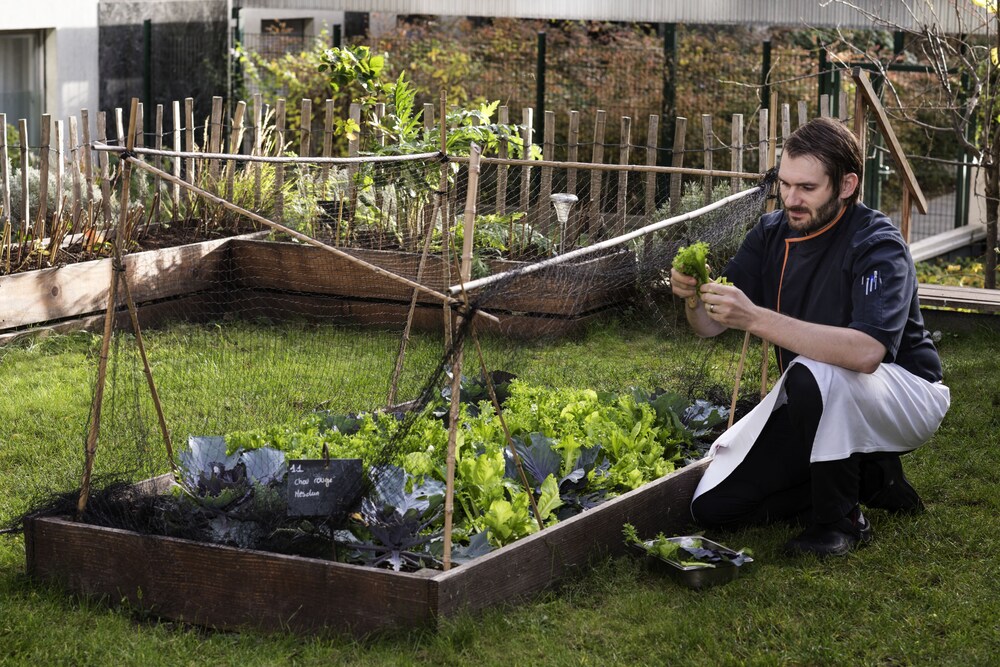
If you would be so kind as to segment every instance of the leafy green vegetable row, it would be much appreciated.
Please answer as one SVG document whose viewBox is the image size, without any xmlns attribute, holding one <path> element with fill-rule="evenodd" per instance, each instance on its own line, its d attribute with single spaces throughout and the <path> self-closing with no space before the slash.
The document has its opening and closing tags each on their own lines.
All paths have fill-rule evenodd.
<svg viewBox="0 0 1000 667">
<path fill-rule="evenodd" d="M 455 510 L 453 536 L 455 543 L 499 547 L 539 530 L 539 521 L 546 526 L 593 506 L 618 493 L 634 489 L 673 470 L 699 441 L 726 418 L 726 409 L 697 401 L 694 405 L 678 394 L 632 391 L 620 394 L 600 393 L 589 389 L 545 388 L 514 380 L 504 390 L 503 424 L 490 401 L 462 403 L 456 440 Z M 447 425 L 432 408 L 413 419 L 402 420 L 399 414 L 380 412 L 349 416 L 315 413 L 296 424 L 228 434 L 225 438 L 228 459 L 262 450 L 282 452 L 286 459 L 361 458 L 366 467 L 389 464 L 399 470 L 387 476 L 394 488 L 375 488 L 377 497 L 363 501 L 360 520 L 345 538 L 359 559 L 390 563 L 394 567 L 426 565 L 439 557 L 439 542 L 448 439 Z M 503 428 L 506 424 L 530 490 L 526 488 Z M 463 388 L 463 396 L 480 396 L 480 392 Z M 387 441 L 392 454 L 387 463 L 384 457 Z M 383 544 L 390 534 L 397 545 Z"/>
</svg>

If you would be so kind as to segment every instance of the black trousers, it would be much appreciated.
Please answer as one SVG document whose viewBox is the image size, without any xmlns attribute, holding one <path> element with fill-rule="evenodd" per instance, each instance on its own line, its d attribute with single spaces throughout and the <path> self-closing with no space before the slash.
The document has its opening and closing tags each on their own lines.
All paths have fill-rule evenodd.
<svg viewBox="0 0 1000 667">
<path fill-rule="evenodd" d="M 810 462 L 812 445 L 823 408 L 822 397 L 815 379 L 807 367 L 795 363 L 784 378 L 788 402 L 773 412 L 747 456 L 731 474 L 715 487 L 699 496 L 692 504 L 691 510 L 696 523 L 706 527 L 731 527 L 791 520 L 803 523 L 833 523 L 845 517 L 863 500 L 881 487 L 881 469 L 875 462 L 879 459 L 899 455 L 892 453 L 857 454 L 845 459 L 814 463 Z"/>
</svg>

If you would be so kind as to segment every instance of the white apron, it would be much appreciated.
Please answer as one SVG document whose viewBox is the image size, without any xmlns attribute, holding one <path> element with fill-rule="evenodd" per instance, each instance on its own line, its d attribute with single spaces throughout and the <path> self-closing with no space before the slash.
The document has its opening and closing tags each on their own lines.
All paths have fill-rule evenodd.
<svg viewBox="0 0 1000 667">
<path fill-rule="evenodd" d="M 860 373 L 799 356 L 789 366 L 800 363 L 808 367 L 816 379 L 822 396 L 823 410 L 817 429 L 810 460 L 816 462 L 844 459 L 855 453 L 912 451 L 928 440 L 938 428 L 950 404 L 950 389 L 941 383 L 931 383 L 894 364 L 881 364 L 873 374 Z M 694 494 L 695 498 L 719 484 L 743 461 L 773 411 L 787 402 L 783 374 L 774 387 L 754 409 L 737 422 L 714 442 L 706 457 L 712 458 Z"/>
</svg>

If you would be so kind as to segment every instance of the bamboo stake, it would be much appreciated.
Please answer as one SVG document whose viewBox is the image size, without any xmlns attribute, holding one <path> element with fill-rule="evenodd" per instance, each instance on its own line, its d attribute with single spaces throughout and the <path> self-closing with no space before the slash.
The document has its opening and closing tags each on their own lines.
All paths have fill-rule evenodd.
<svg viewBox="0 0 1000 667">
<path fill-rule="evenodd" d="M 94 175 L 93 166 L 91 138 L 89 114 L 87 109 L 81 109 L 80 114 L 83 146 L 82 159 L 84 181 L 86 188 L 86 194 L 85 199 L 88 204 L 92 202 L 93 198 Z"/>
<path fill-rule="evenodd" d="M 144 106 L 142 102 L 139 102 L 137 109 L 137 123 L 135 133 L 134 147 L 144 147 L 144 135 L 143 131 L 144 125 Z"/>
<path fill-rule="evenodd" d="M 68 119 L 69 123 L 70 177 L 72 184 L 71 224 L 69 230 L 71 234 L 77 233 L 79 221 L 82 210 L 82 190 L 79 148 L 79 132 L 78 119 L 71 115 Z"/>
<path fill-rule="evenodd" d="M 8 228 L 11 223 L 12 217 L 10 209 L 10 167 L 8 151 L 8 146 L 6 140 L 6 114 L 0 112 L 0 133 L 0 210 L 0 222 L 4 226 L 5 232 L 9 232 Z"/>
<path fill-rule="evenodd" d="M 703 161 L 706 171 L 711 172 L 713 166 L 713 156 L 714 138 L 712 118 L 711 114 L 702 114 L 703 136 Z M 707 204 L 711 202 L 714 185 L 711 173 L 709 173 L 703 176 L 703 203 Z"/>
<path fill-rule="evenodd" d="M 441 259 L 442 263 L 442 273 L 446 285 L 450 282 L 451 271 L 450 258 L 450 202 L 448 196 L 448 166 L 445 160 L 441 167 L 439 186 L 439 193 L 442 203 L 441 233 L 442 243 Z M 440 151 L 443 156 L 447 156 L 447 97 L 446 92 L 443 88 L 439 94 L 440 124 Z M 445 306 L 442 314 L 443 322 L 444 344 L 446 352 L 450 350 L 452 345 L 452 326 L 451 309 Z"/>
<path fill-rule="evenodd" d="M 212 101 L 209 130 L 209 152 L 216 153 L 221 152 L 223 130 L 222 123 L 223 99 L 219 96 L 213 96 Z M 220 164 L 218 160 L 209 160 L 209 171 L 212 187 L 216 189 L 220 178 Z"/>
<path fill-rule="evenodd" d="M 347 240 L 350 241 L 350 219 L 353 219 L 357 210 L 358 195 L 357 180 L 358 166 L 352 164 L 347 169 L 348 182 L 348 198 L 349 206 L 348 215 Z M 348 157 L 357 157 L 359 153 L 361 132 L 360 128 L 361 118 L 361 107 L 359 103 L 352 103 L 349 108 L 349 118 L 359 129 L 348 142 Z M 444 108 L 442 104 L 442 127 L 444 123 Z"/>
<path fill-rule="evenodd" d="M 63 223 L 63 203 L 64 199 L 62 195 L 64 170 L 64 154 L 63 150 L 64 138 L 63 123 L 60 119 L 54 122 L 54 134 L 55 178 L 54 189 L 55 208 L 53 212 L 48 252 L 49 252 L 49 263 L 55 265 L 58 259 L 57 255 L 62 239 L 65 235 L 65 229 Z"/>
<path fill-rule="evenodd" d="M 182 148 L 181 138 L 183 121 L 180 111 L 180 103 L 176 99 L 172 104 L 173 132 L 173 146 L 175 151 L 179 152 Z M 178 222 L 180 215 L 180 187 L 174 183 L 171 187 L 172 214 L 171 218 L 173 222 Z M 171 162 L 172 172 L 176 180 L 180 180 L 181 174 L 181 158 L 175 156 Z"/>
<path fill-rule="evenodd" d="M 616 201 L 615 219 L 611 234 L 616 236 L 624 232 L 626 226 L 625 222 L 627 211 L 628 172 L 622 169 L 618 174 L 618 183 Z M 631 118 L 624 115 L 621 119 L 619 154 L 618 166 L 628 166 L 630 158 L 631 138 Z"/>
<path fill-rule="evenodd" d="M 732 118 L 731 137 L 731 166 L 734 171 L 743 171 L 743 142 L 744 120 L 743 114 L 733 114 Z M 730 178 L 730 191 L 733 193 L 740 191 L 742 187 L 742 182 L 740 178 L 736 177 Z"/>
<path fill-rule="evenodd" d="M 125 146 L 128 142 L 125 133 L 123 114 L 123 110 L 119 108 L 114 109 L 115 117 L 115 124 L 117 143 L 120 146 Z"/>
<path fill-rule="evenodd" d="M 735 382 L 731 400 L 730 411 L 728 420 L 727 429 L 732 427 L 734 420 L 741 381 L 750 340 L 750 335 L 747 331 L 744 337 L 741 354 L 739 359 Z"/>
<path fill-rule="evenodd" d="M 185 127 L 185 135 L 187 151 L 194 153 L 197 149 L 195 141 L 194 109 L 194 102 L 193 98 L 189 97 L 184 99 Z M 193 184 L 196 182 L 196 161 L 194 157 L 190 157 L 187 161 L 185 174 L 187 182 Z"/>
<path fill-rule="evenodd" d="M 254 126 L 253 147 L 251 151 L 251 155 L 260 157 L 263 152 L 263 107 L 262 96 L 259 92 L 253 95 L 253 120 Z M 253 168 L 254 186 L 254 207 L 259 210 L 261 203 L 261 195 L 262 167 L 260 163 L 254 163 Z"/>
<path fill-rule="evenodd" d="M 552 219 L 554 211 L 549 204 L 552 192 L 553 172 L 552 167 L 543 167 L 541 171 L 540 192 L 536 205 L 538 212 L 537 218 L 543 233 L 548 234 L 552 231 Z M 545 110 L 543 124 L 543 161 L 553 161 L 555 150 L 555 112 Z M 565 239 L 560 239 L 560 243 L 565 243 Z"/>
<path fill-rule="evenodd" d="M 49 156 L 51 136 L 51 117 L 48 113 L 42 115 L 40 156 L 39 165 L 39 202 L 34 229 L 34 238 L 37 244 L 46 237 L 47 203 L 50 171 L 49 164 Z M 41 261 L 41 254 L 38 259 Z"/>
<path fill-rule="evenodd" d="M 23 194 L 29 192 L 29 182 L 28 177 L 29 173 L 28 146 L 28 132 L 26 119 L 19 119 L 18 123 L 19 131 L 20 156 L 21 174 L 21 190 Z M 21 232 L 21 242 L 26 244 L 30 230 L 30 217 L 29 196 L 22 197 L 21 210 L 22 229 Z"/>
<path fill-rule="evenodd" d="M 646 153 L 646 166 L 655 166 L 657 157 L 659 116 L 652 113 L 649 117 L 647 132 Z M 645 181 L 645 185 L 644 212 L 648 220 L 655 212 L 656 208 L 655 204 L 656 186 L 656 174 L 652 172 L 648 172 Z"/>
<path fill-rule="evenodd" d="M 590 196 L 590 211 L 588 225 L 588 234 L 591 239 L 595 238 L 603 224 L 602 213 L 602 174 L 601 170 L 595 170 L 591 173 Z M 594 138 L 592 157 L 592 163 L 603 165 L 604 157 L 604 141 L 606 121 L 606 111 L 597 109 L 595 121 Z"/>
<path fill-rule="evenodd" d="M 274 188 L 273 192 L 274 204 L 273 213 L 275 220 L 279 223 L 283 222 L 284 196 L 283 188 L 284 184 L 284 166 L 276 163 L 274 175 Z M 275 110 L 275 133 L 276 139 L 275 154 L 279 156 L 284 155 L 285 137 L 285 124 L 286 120 L 285 107 L 285 101 L 282 97 L 276 101 Z"/>
<path fill-rule="evenodd" d="M 244 134 L 244 121 L 246 109 L 246 103 L 242 100 L 237 103 L 234 113 L 229 144 L 229 149 L 230 153 L 236 154 L 240 153 Z M 226 198 L 231 201 L 234 197 L 236 160 L 232 159 L 226 161 Z"/>
<path fill-rule="evenodd" d="M 154 149 L 161 150 L 163 145 L 163 128 L 164 106 L 158 103 L 155 110 L 154 125 Z M 153 180 L 153 190 L 154 196 L 150 218 L 155 221 L 159 221 L 160 207 L 160 200 L 159 195 L 161 187 L 161 181 L 158 177 Z M 161 157 L 157 157 L 153 165 L 158 168 L 163 169 L 163 161 Z"/>
<path fill-rule="evenodd" d="M 454 491 L 457 437 L 461 387 L 461 374 L 464 352 L 462 339 L 458 338 L 455 344 L 452 371 L 451 399 L 449 417 L 449 434 L 446 464 L 446 489 L 444 515 L 443 558 L 443 570 L 451 569 L 452 536 L 454 505 Z M 466 202 L 464 214 L 463 245 L 459 278 L 462 285 L 471 278 L 472 250 L 480 171 L 479 159 L 482 150 L 474 142 L 471 147 Z M 461 317 L 457 317 L 456 326 L 461 327 Z M 466 306 L 468 301 L 466 294 Z"/>
<path fill-rule="evenodd" d="M 0 113 L 0 154 L 0 227 L 2 227 L 2 238 L 0 238 L 0 262 L 3 266 L 5 274 L 10 272 L 10 262 L 12 250 L 12 215 L 10 209 L 10 168 L 8 150 L 6 139 L 6 113 Z"/>
<path fill-rule="evenodd" d="M 672 166 L 674 170 L 671 174 L 669 190 L 670 210 L 671 214 L 676 215 L 680 208 L 682 195 L 682 167 L 684 159 L 687 119 L 683 117 L 675 117 L 675 129 L 672 148 Z"/>
<path fill-rule="evenodd" d="M 522 124 L 521 135 L 526 158 L 533 142 L 533 109 L 529 107 L 522 109 Z M 526 214 L 529 212 L 530 202 L 530 194 L 531 166 L 522 166 L 521 174 L 520 191 L 519 209 Z"/>
<path fill-rule="evenodd" d="M 112 268 L 98 369 L 98 375 L 91 410 L 90 422 L 85 449 L 85 465 L 77 507 L 77 520 L 82 518 L 89 498 L 91 479 L 99 432 L 109 350 L 117 302 L 117 291 L 120 276 L 124 269 L 121 265 L 120 246 L 128 212 L 128 202 L 132 159 L 127 158 L 123 160 L 121 176 L 121 206 L 117 233 L 113 241 L 116 251 L 116 258 Z M 127 145 L 128 152 L 134 148 L 137 117 L 138 99 L 132 97 Z"/>
<path fill-rule="evenodd" d="M 312 144 L 311 130 L 312 118 L 312 100 L 307 98 L 301 100 L 300 113 L 300 156 L 305 157 L 311 156 Z"/>
<path fill-rule="evenodd" d="M 578 162 L 579 150 L 580 115 L 578 111 L 570 109 L 569 114 L 568 134 L 567 155 L 567 163 L 573 163 Z M 567 192 L 573 194 L 577 194 L 577 173 L 575 169 L 571 168 L 567 170 Z"/>
<path fill-rule="evenodd" d="M 502 216 L 506 214 L 506 202 L 508 175 L 508 167 L 505 165 L 498 165 L 497 172 L 497 181 L 496 202 L 495 206 L 497 214 Z M 509 155 L 509 143 L 506 137 L 506 132 L 502 130 L 502 135 L 498 145 L 498 156 L 502 159 L 507 159 Z M 498 122 L 501 126 L 505 126 L 509 124 L 509 110 L 507 106 L 500 106 L 498 113 Z M 511 220 L 508 238 L 509 242 L 512 246 L 514 239 L 513 220 Z"/>
<path fill-rule="evenodd" d="M 776 126 L 775 119 L 771 118 L 767 109 L 761 109 L 759 135 L 760 140 L 759 149 L 759 160 L 764 161 L 763 173 L 776 166 Z M 762 400 L 767 395 L 769 343 L 766 339 L 761 339 L 761 373 L 760 396 Z M 765 210 L 769 212 L 775 209 L 775 201 L 770 198 L 765 204 Z M 770 108 L 775 108 L 777 96 L 775 92 L 771 98 Z M 801 113 L 805 110 L 804 106 L 800 106 L 800 121 L 802 121 Z"/>
<path fill-rule="evenodd" d="M 326 99 L 324 105 L 324 125 L 322 145 L 322 157 L 331 157 L 333 152 L 333 132 L 335 117 L 335 108 L 333 99 Z M 325 193 L 329 175 L 329 165 L 323 164 L 321 167 L 321 174 L 320 178 Z"/>
<path fill-rule="evenodd" d="M 103 220 L 106 227 L 110 227 L 112 223 L 111 196 L 110 187 L 110 168 L 108 156 L 107 152 L 98 152 L 98 164 L 100 172 L 102 200 L 101 204 Z M 100 111 L 97 116 L 97 133 L 98 141 L 103 144 L 107 142 L 107 119 L 106 112 Z"/>
</svg>

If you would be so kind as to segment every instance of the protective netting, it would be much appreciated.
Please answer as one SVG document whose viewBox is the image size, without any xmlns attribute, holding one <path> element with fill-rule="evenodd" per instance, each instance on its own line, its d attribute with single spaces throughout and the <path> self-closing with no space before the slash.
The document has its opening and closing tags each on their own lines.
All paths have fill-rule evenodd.
<svg viewBox="0 0 1000 667">
<path fill-rule="evenodd" d="M 204 225 L 248 231 L 210 246 L 191 245 L 151 261 L 144 253 L 125 253 L 111 272 L 119 278 L 114 325 L 96 364 L 95 400 L 84 429 L 94 474 L 80 483 L 79 465 L 58 471 L 35 493 L 31 513 L 75 514 L 83 521 L 149 533 L 403 568 L 437 565 L 496 546 L 664 473 L 692 458 L 723 425 L 730 406 L 735 355 L 704 344 L 684 356 L 642 366 L 626 363 L 581 381 L 588 359 L 553 360 L 544 351 L 556 341 L 637 329 L 659 332 L 664 345 L 687 329 L 666 280 L 677 249 L 698 240 L 710 243 L 712 266 L 722 267 L 762 212 L 770 182 L 731 192 L 711 206 L 713 185 L 699 178 L 682 188 L 684 201 L 652 208 L 638 177 L 486 160 L 478 170 L 436 154 L 398 159 L 257 161 L 221 155 L 197 186 L 177 181 L 140 151 L 127 159 L 160 190 L 139 205 L 187 200 Z M 445 555 L 440 533 L 450 467 L 456 470 L 453 549 Z M 641 426 L 651 434 L 643 452 L 625 453 L 618 440 L 637 439 Z M 563 436 L 547 430 L 545 410 L 552 409 L 572 432 Z M 567 214 L 552 207 L 552 193 L 576 195 Z M 737 411 L 752 403 L 760 387 L 747 380 Z M 310 493 L 316 479 L 328 479 L 339 494 Z M 600 196 L 596 175 L 617 182 L 611 197 Z M 460 452 L 450 463 L 443 454 L 450 449 Z M 504 520 L 506 510 L 523 521 Z"/>
</svg>

